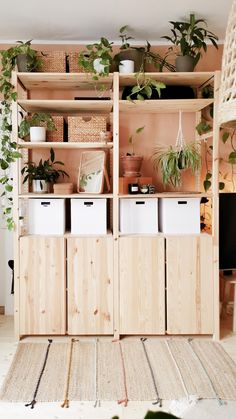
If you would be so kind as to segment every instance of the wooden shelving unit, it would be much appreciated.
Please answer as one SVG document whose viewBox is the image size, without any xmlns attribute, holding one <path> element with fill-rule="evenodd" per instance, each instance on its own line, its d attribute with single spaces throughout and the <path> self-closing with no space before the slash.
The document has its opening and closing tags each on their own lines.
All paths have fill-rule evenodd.
<svg viewBox="0 0 236 419">
<path fill-rule="evenodd" d="M 197 122 L 202 109 L 213 103 L 216 115 L 220 72 L 195 73 L 146 73 L 146 76 L 170 85 L 191 86 L 197 91 L 211 82 L 214 87 L 214 99 L 202 99 L 199 94 L 195 99 L 150 100 L 133 102 L 119 99 L 119 90 L 123 87 L 135 84 L 135 75 L 114 73 L 95 82 L 89 74 L 35 73 L 19 73 L 14 75 L 18 99 L 17 103 L 13 103 L 13 138 L 18 144 L 24 158 L 45 153 L 52 147 L 65 155 L 73 156 L 85 149 L 103 149 L 112 155 L 111 173 L 112 185 L 111 193 L 95 194 L 35 194 L 22 189 L 20 174 L 21 162 L 16 163 L 14 173 L 15 184 L 14 193 L 15 241 L 15 318 L 17 336 L 42 334 L 47 335 L 114 335 L 116 339 L 121 335 L 162 335 L 166 334 L 199 335 L 206 334 L 219 338 L 218 230 L 218 144 L 219 134 L 216 120 L 210 134 L 213 138 L 212 192 L 167 192 L 135 195 L 119 194 L 119 127 L 120 117 L 136 114 L 159 114 L 184 112 L 195 113 Z M 212 233 L 191 235 L 141 234 L 121 234 L 119 230 L 119 211 L 120 199 L 137 198 L 209 198 L 212 204 Z M 106 235 L 73 236 L 69 231 L 60 237 L 22 234 L 19 217 L 21 206 L 31 198 L 83 198 L 87 199 L 106 198 L 109 208 L 110 229 Z M 18 122 L 17 113 L 20 108 L 26 112 L 43 111 L 62 115 L 93 113 L 107 114 L 112 119 L 113 141 L 108 143 L 84 143 L 60 142 L 30 143 L 18 139 Z M 91 97 L 95 96 L 102 84 L 110 94 L 111 100 L 93 99 L 80 100 L 42 99 L 29 99 L 31 91 L 48 91 L 90 91 Z M 77 163 L 76 158 L 71 165 L 71 170 L 75 170 Z M 49 277 L 50 286 L 47 292 L 48 282 Z M 208 137 L 201 136 L 202 141 Z"/>
</svg>

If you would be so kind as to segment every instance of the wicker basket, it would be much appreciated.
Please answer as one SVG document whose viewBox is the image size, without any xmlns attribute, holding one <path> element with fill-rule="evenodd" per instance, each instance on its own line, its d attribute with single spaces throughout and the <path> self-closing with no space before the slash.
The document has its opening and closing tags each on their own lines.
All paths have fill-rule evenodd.
<svg viewBox="0 0 236 419">
<path fill-rule="evenodd" d="M 100 136 L 101 131 L 106 131 L 106 116 L 100 116 L 95 115 L 93 116 L 84 118 L 80 116 L 72 117 L 68 117 L 68 142 L 102 142 L 103 138 Z"/>
<path fill-rule="evenodd" d="M 218 122 L 221 126 L 236 127 L 236 53 L 235 55 L 236 47 L 236 33 L 235 29 L 236 25 L 236 0 L 234 0 L 228 20 L 223 54 L 222 65 L 222 69 L 221 82 L 219 96 L 218 118 Z"/>
<path fill-rule="evenodd" d="M 79 53 L 77 52 L 70 52 L 67 54 L 67 58 L 69 67 L 69 72 L 72 73 L 84 73 L 85 71 L 83 67 L 78 65 L 78 57 Z"/>
<path fill-rule="evenodd" d="M 56 129 L 56 130 L 51 131 L 47 130 L 46 135 L 46 141 L 49 142 L 63 142 L 64 136 L 64 123 L 63 116 L 53 116 L 52 118 L 54 122 Z M 46 123 L 40 123 L 41 126 L 45 126 L 46 128 Z"/>
<path fill-rule="evenodd" d="M 66 72 L 66 55 L 64 51 L 42 51 L 38 53 L 38 57 L 42 62 L 42 66 L 40 70 L 42 72 L 57 72 L 62 73 Z"/>
</svg>

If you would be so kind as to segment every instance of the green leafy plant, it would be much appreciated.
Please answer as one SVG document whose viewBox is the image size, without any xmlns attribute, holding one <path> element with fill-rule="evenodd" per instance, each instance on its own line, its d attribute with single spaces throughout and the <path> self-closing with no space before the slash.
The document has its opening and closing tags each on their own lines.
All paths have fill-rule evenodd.
<svg viewBox="0 0 236 419">
<path fill-rule="evenodd" d="M 51 131 L 56 129 L 55 124 L 51 115 L 47 113 L 44 113 L 39 112 L 35 113 L 30 116 L 26 116 L 21 122 L 19 126 L 19 137 L 23 139 L 24 138 L 28 136 L 30 132 L 30 127 L 37 127 L 41 126 L 41 123 L 45 123 L 46 127 L 47 130 Z"/>
<path fill-rule="evenodd" d="M 207 50 L 207 41 L 210 41 L 215 48 L 218 48 L 217 42 L 218 38 L 214 33 L 206 29 L 207 24 L 205 19 L 196 19 L 195 14 L 191 13 L 188 21 L 168 21 L 172 26 L 171 31 L 173 36 L 162 36 L 162 38 L 166 39 L 179 48 L 179 52 L 177 52 L 177 55 L 187 55 L 193 57 L 196 65 L 200 58 L 203 50 L 205 53 Z M 173 46 L 169 49 L 173 52 Z"/>
<path fill-rule="evenodd" d="M 135 99 L 140 100 L 150 99 L 152 95 L 154 90 L 155 90 L 160 98 L 161 94 L 161 89 L 165 88 L 166 87 L 164 83 L 158 81 L 148 76 L 143 72 L 139 72 L 135 74 L 136 80 L 136 85 L 132 87 L 131 93 L 128 95 L 126 99 L 132 101 Z"/>
<path fill-rule="evenodd" d="M 187 169 L 191 169 L 193 174 L 197 172 L 201 166 L 201 156 L 199 151 L 197 142 L 193 142 L 186 144 L 180 149 L 172 146 L 167 147 L 160 147 L 156 148 L 152 157 L 154 169 L 158 171 L 159 167 L 161 171 L 164 185 L 169 184 L 175 187 L 179 186 L 181 183 L 181 171 Z"/>
<path fill-rule="evenodd" d="M 161 411 L 154 412 L 152 411 L 148 411 L 145 416 L 144 419 L 166 419 L 168 418 L 177 419 L 179 418 L 169 413 Z M 119 419 L 119 417 L 117 416 L 115 416 L 111 419 Z"/>
<path fill-rule="evenodd" d="M 104 66 L 104 71 L 99 72 L 99 76 L 104 76 L 109 75 L 109 71 L 112 60 L 112 48 L 113 42 L 109 42 L 109 40 L 104 37 L 101 37 L 99 42 L 94 43 L 86 46 L 87 50 L 82 51 L 79 55 L 78 60 L 79 65 L 87 72 L 95 74 L 94 80 L 98 80 L 98 74 L 94 67 L 94 59 L 101 59 L 100 63 Z"/>
<path fill-rule="evenodd" d="M 23 175 L 23 185 L 28 179 L 31 185 L 33 180 L 44 180 L 48 183 L 55 183 L 60 176 L 65 176 L 70 177 L 64 170 L 58 169 L 54 166 L 59 165 L 64 166 L 64 163 L 60 161 L 55 161 L 55 154 L 53 149 L 51 147 L 50 152 L 50 158 L 44 161 L 41 158 L 38 164 L 30 161 L 25 164 L 20 173 Z M 42 184 L 41 187 L 42 190 Z"/>
<path fill-rule="evenodd" d="M 29 70 L 35 70 L 40 67 L 41 62 L 36 56 L 36 52 L 31 47 L 31 41 L 24 42 L 18 41 L 16 45 L 6 50 L 0 51 L 1 59 L 0 87 L 0 91 L 3 95 L 3 100 L 1 103 L 2 107 L 1 109 L 2 113 L 0 131 L 1 131 L 0 150 L 0 166 L 4 174 L 0 178 L 0 183 L 3 187 L 3 191 L 1 197 L 4 202 L 2 206 L 2 210 L 6 220 L 7 229 L 11 230 L 14 228 L 14 224 L 12 216 L 12 192 L 13 188 L 12 179 L 10 175 L 10 170 L 11 164 L 21 157 L 21 153 L 17 149 L 17 143 L 12 140 L 12 124 L 11 103 L 17 99 L 17 94 L 14 89 L 14 86 L 11 81 L 12 72 L 15 68 L 18 55 L 26 53 L 29 58 Z"/>
<path fill-rule="evenodd" d="M 125 154 L 129 156 L 133 156 L 135 155 L 134 148 L 135 141 L 136 135 L 142 133 L 145 127 L 146 126 L 141 126 L 143 127 L 140 127 L 135 130 L 134 134 L 130 135 L 129 139 L 128 140 L 129 145 L 130 143 L 131 149 L 131 153 L 129 153 Z"/>
</svg>

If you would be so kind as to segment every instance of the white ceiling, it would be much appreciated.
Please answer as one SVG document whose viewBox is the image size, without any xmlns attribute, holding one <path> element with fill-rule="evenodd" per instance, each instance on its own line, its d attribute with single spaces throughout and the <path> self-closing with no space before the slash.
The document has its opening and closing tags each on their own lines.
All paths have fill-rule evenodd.
<svg viewBox="0 0 236 419">
<path fill-rule="evenodd" d="M 188 18 L 190 12 L 194 12 L 198 18 L 202 17 L 206 19 L 208 24 L 208 29 L 217 34 L 220 40 L 224 39 L 228 16 L 231 6 L 232 0 L 102 0 L 11 0 L 5 1 L 1 0 L 0 9 L 0 42 L 5 43 L 31 39 L 38 43 L 86 43 L 86 41 L 94 41 L 104 36 L 113 41 L 119 41 L 118 31 L 120 27 L 127 24 L 131 29 L 131 33 L 137 41 L 144 41 L 148 39 L 152 44 L 159 43 L 166 43 L 159 38 L 163 35 L 168 35 L 170 30 L 169 20 L 180 20 Z"/>
</svg>

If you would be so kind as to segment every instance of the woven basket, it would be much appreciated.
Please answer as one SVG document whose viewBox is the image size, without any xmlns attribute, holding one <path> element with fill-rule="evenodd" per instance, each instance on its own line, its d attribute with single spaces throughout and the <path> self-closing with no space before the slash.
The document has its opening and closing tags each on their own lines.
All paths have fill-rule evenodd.
<svg viewBox="0 0 236 419">
<path fill-rule="evenodd" d="M 46 135 L 46 141 L 49 142 L 63 142 L 64 136 L 64 121 L 62 116 L 53 116 L 52 118 L 54 122 L 56 129 L 56 130 L 51 131 L 47 130 Z M 41 124 L 40 122 L 40 126 L 45 126 L 46 128 L 46 123 L 42 122 Z"/>
<path fill-rule="evenodd" d="M 106 116 L 96 116 L 98 115 L 85 118 L 80 116 L 72 117 L 68 117 L 68 142 L 102 142 L 103 138 L 100 136 L 101 131 L 106 131 Z"/>
<path fill-rule="evenodd" d="M 236 53 L 235 55 L 236 47 L 236 0 L 234 0 L 228 20 L 223 54 L 222 65 L 221 83 L 220 88 L 219 97 L 218 118 L 218 122 L 221 126 L 236 127 Z"/>
<path fill-rule="evenodd" d="M 77 52 L 69 52 L 67 55 L 68 62 L 69 68 L 69 72 L 72 73 L 84 73 L 85 71 L 83 67 L 79 66 L 78 61 L 78 57 L 79 53 Z"/>
<path fill-rule="evenodd" d="M 38 56 L 38 57 L 42 62 L 42 66 L 40 70 L 42 72 L 57 72 L 62 73 L 66 72 L 66 55 L 64 51 L 41 51 L 41 54 L 39 51 Z"/>
</svg>

